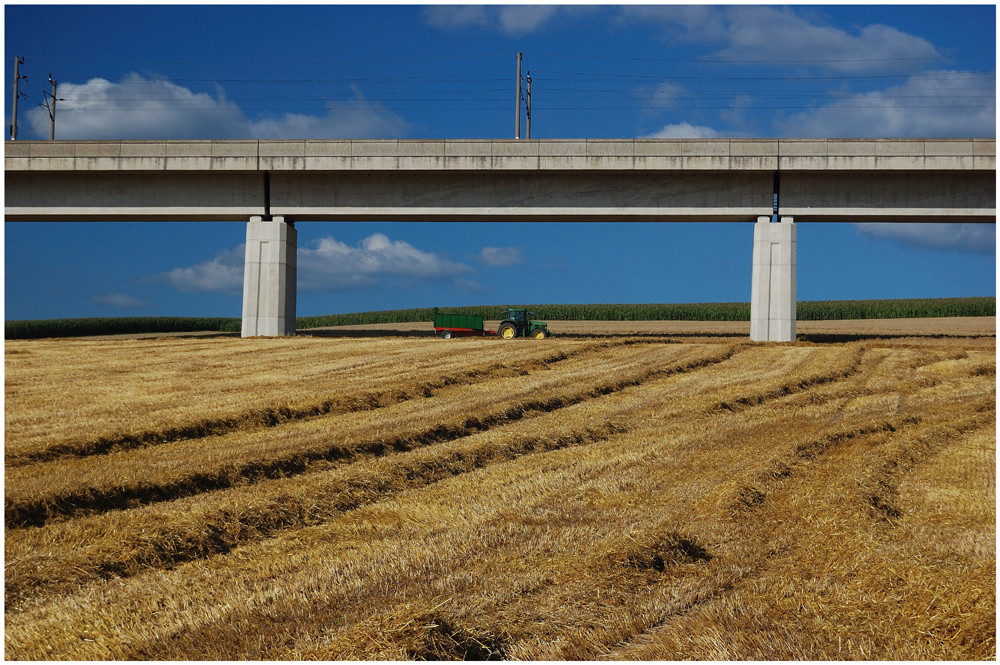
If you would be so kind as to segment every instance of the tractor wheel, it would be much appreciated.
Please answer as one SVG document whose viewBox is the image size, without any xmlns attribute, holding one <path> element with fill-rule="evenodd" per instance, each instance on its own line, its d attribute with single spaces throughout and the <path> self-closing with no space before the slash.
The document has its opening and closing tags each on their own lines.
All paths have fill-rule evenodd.
<svg viewBox="0 0 1000 665">
<path fill-rule="evenodd" d="M 515 337 L 517 333 L 516 328 L 514 325 L 508 323 L 501 325 L 498 331 L 499 336 L 504 339 L 511 339 Z"/>
<path fill-rule="evenodd" d="M 441 337 L 444 339 L 451 339 L 453 335 L 452 331 L 450 330 L 445 330 L 441 332 Z"/>
<path fill-rule="evenodd" d="M 545 339 L 548 335 L 546 330 L 541 328 L 536 330 L 532 333 L 532 337 L 536 339 Z"/>
</svg>

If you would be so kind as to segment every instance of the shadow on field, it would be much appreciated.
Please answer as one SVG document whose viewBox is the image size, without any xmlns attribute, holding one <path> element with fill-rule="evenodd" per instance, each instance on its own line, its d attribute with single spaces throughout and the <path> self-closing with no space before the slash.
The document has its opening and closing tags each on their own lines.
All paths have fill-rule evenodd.
<svg viewBox="0 0 1000 665">
<path fill-rule="evenodd" d="M 355 330 L 349 329 L 345 330 L 329 329 L 301 329 L 296 331 L 296 336 L 307 336 L 337 338 L 393 337 L 413 337 L 432 338 L 436 336 L 433 330 L 429 331 L 366 330 Z"/>
<path fill-rule="evenodd" d="M 240 337 L 240 332 L 202 332 L 200 333 L 164 334 L 150 333 L 135 337 L 136 340 L 153 340 L 160 339 L 164 337 L 168 337 L 176 339 L 201 339 L 224 338 L 236 338 Z"/>
<path fill-rule="evenodd" d="M 691 339 L 716 338 L 744 338 L 748 336 L 744 333 L 666 332 L 661 333 L 655 332 L 644 333 L 640 332 L 619 333 L 611 332 L 576 333 L 563 333 L 554 330 L 551 337 L 559 339 L 629 338 L 640 339 L 676 339 L 680 338 Z M 338 338 L 393 337 L 408 337 L 433 338 L 438 336 L 432 331 L 363 330 L 309 329 L 296 331 L 298 336 L 308 336 Z M 455 339 L 500 339 L 495 336 L 470 336 L 468 337 L 458 337 Z"/>
<path fill-rule="evenodd" d="M 554 331 L 552 337 L 575 339 L 591 339 L 597 337 L 603 337 L 647 339 L 705 338 L 747 338 L 748 334 L 740 332 L 714 332 L 710 333 L 700 332 L 629 332 L 561 333 Z"/>
<path fill-rule="evenodd" d="M 995 335 L 959 335 L 936 333 L 921 334 L 911 333 L 890 334 L 884 333 L 854 334 L 819 333 L 811 334 L 800 334 L 797 335 L 797 342 L 807 342 L 819 344 L 836 344 L 867 341 L 912 339 L 917 340 L 940 339 L 968 340 L 973 339 L 995 339 Z"/>
</svg>

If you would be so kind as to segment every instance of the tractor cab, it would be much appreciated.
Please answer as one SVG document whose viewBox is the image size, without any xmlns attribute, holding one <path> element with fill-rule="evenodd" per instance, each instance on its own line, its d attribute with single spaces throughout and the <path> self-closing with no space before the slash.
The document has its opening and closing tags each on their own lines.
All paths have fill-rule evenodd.
<svg viewBox="0 0 1000 665">
<path fill-rule="evenodd" d="M 505 317 L 498 327 L 497 334 L 504 339 L 511 339 L 515 337 L 531 337 L 537 339 L 543 339 L 549 336 L 546 322 L 532 320 L 533 313 L 524 308 L 509 308 Z"/>
</svg>

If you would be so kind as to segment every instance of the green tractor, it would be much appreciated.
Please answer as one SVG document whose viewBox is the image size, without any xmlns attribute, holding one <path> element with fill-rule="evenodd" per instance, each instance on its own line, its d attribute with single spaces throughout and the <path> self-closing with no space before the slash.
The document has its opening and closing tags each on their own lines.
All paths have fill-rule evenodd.
<svg viewBox="0 0 1000 665">
<path fill-rule="evenodd" d="M 511 339 L 517 337 L 528 337 L 538 339 L 543 339 L 549 336 L 546 322 L 533 320 L 529 318 L 535 314 L 524 308 L 512 308 L 507 311 L 506 316 L 497 329 L 497 334 L 504 339 Z"/>
</svg>

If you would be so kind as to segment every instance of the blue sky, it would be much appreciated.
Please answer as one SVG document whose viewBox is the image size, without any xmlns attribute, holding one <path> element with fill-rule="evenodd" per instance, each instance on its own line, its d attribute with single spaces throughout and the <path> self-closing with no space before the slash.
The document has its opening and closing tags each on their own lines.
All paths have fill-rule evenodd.
<svg viewBox="0 0 1000 665">
<path fill-rule="evenodd" d="M 58 83 L 56 139 L 361 138 L 513 138 L 516 53 L 523 52 L 523 73 L 532 76 L 532 138 L 739 137 L 995 137 L 996 6 L 991 5 L 815 5 L 352 6 L 186 5 L 156 6 L 10 5 L 4 7 L 6 124 L 10 125 L 14 57 L 24 56 L 18 139 L 48 139 L 49 115 L 40 107 L 50 74 Z M 430 306 L 536 303 L 749 301 L 752 224 L 348 223 L 333 221 L 299 223 L 299 315 Z M 140 315 L 240 316 L 244 223 L 4 223 L 5 319 Z M 801 224 L 798 231 L 798 295 L 800 300 L 977 296 L 996 295 L 995 225 L 907 225 Z"/>
</svg>

